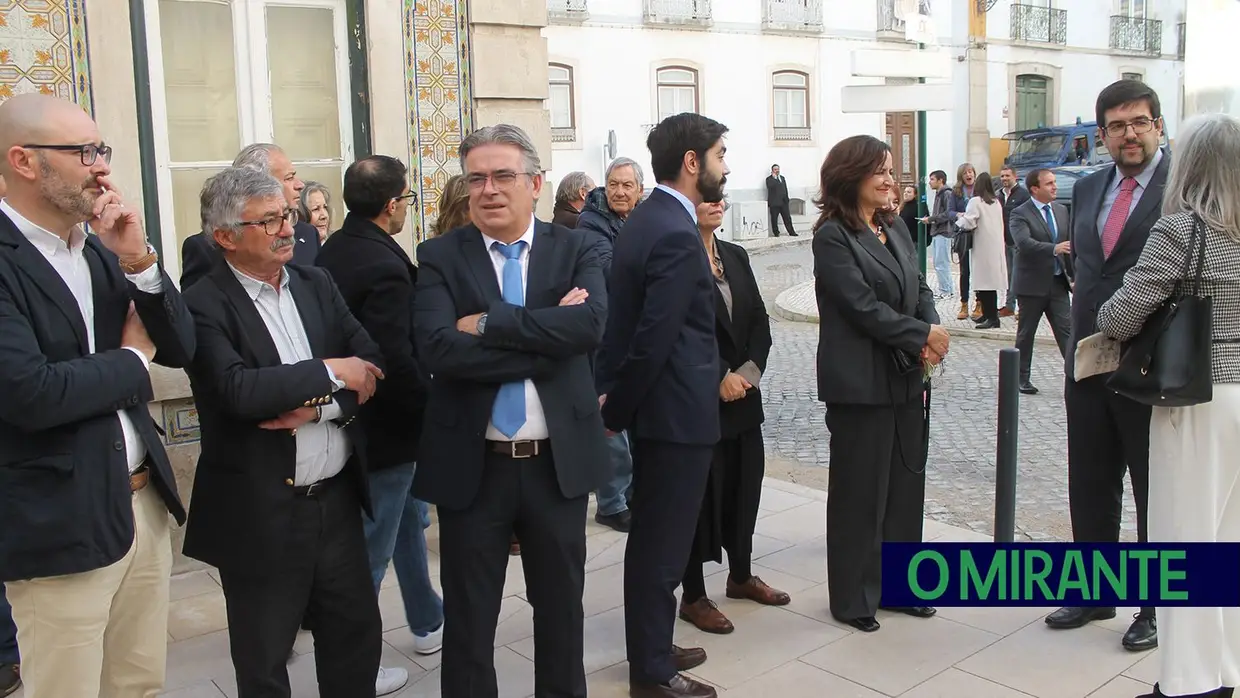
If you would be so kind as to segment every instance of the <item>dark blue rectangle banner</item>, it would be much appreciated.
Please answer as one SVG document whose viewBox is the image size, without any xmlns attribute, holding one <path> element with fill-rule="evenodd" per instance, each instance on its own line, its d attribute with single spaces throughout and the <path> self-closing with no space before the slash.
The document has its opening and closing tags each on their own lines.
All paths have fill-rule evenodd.
<svg viewBox="0 0 1240 698">
<path fill-rule="evenodd" d="M 1240 607 L 1240 543 L 1136 544 L 1014 543 L 884 543 L 882 547 L 882 606 L 1139 606 Z"/>
</svg>

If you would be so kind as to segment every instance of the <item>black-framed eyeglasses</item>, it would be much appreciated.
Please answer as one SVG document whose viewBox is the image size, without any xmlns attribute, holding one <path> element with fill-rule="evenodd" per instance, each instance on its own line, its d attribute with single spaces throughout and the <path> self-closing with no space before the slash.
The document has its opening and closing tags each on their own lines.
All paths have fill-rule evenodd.
<svg viewBox="0 0 1240 698">
<path fill-rule="evenodd" d="M 24 144 L 22 148 L 49 150 L 65 152 L 78 152 L 83 166 L 90 166 L 94 164 L 98 157 L 102 156 L 105 163 L 110 164 L 113 148 L 105 144 L 60 145 L 42 144 Z"/>
<path fill-rule="evenodd" d="M 407 205 L 411 207 L 416 205 L 418 200 L 417 192 L 411 192 L 402 196 L 394 197 L 394 201 L 400 202 L 403 201 L 407 201 Z"/>
<path fill-rule="evenodd" d="M 1107 124 L 1105 130 L 1108 136 L 1114 138 L 1122 137 L 1126 135 L 1129 127 L 1132 127 L 1134 134 L 1141 135 L 1150 132 L 1158 119 L 1149 119 L 1144 117 L 1140 117 L 1129 122 L 1118 121 Z"/>
<path fill-rule="evenodd" d="M 299 215 L 297 209 L 289 209 L 282 215 L 259 220 L 249 221 L 238 221 L 237 225 L 242 226 L 263 226 L 265 233 L 269 236 L 275 236 L 282 230 L 283 224 L 287 221 L 290 226 L 295 225 L 299 219 Z"/>
</svg>

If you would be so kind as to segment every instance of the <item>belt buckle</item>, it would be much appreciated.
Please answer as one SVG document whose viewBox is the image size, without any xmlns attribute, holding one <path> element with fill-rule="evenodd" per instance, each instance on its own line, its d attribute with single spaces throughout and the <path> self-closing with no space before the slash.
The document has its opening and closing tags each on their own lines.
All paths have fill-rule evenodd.
<svg viewBox="0 0 1240 698">
<path fill-rule="evenodd" d="M 516 459 L 527 459 L 539 455 L 539 445 L 537 441 L 517 441 L 511 443 L 511 458 Z M 522 449 L 523 445 L 527 450 Z"/>
<path fill-rule="evenodd" d="M 318 481 L 306 486 L 303 496 L 309 497 L 315 495 L 322 487 L 324 481 Z"/>
</svg>

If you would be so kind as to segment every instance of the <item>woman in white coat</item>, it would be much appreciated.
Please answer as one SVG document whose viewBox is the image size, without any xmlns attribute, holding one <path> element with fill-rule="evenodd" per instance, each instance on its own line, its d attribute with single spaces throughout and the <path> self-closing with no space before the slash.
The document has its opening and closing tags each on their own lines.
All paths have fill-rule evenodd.
<svg viewBox="0 0 1240 698">
<path fill-rule="evenodd" d="M 964 212 L 958 214 L 957 225 L 964 233 L 973 236 L 970 258 L 971 266 L 971 288 L 976 292 L 982 308 L 982 316 L 976 325 L 976 329 L 991 329 L 1000 327 L 997 302 L 999 292 L 1007 292 L 1008 280 L 1002 205 L 996 196 L 992 178 L 988 173 L 983 172 L 977 176 L 974 187 L 974 196 L 970 199 Z"/>
</svg>

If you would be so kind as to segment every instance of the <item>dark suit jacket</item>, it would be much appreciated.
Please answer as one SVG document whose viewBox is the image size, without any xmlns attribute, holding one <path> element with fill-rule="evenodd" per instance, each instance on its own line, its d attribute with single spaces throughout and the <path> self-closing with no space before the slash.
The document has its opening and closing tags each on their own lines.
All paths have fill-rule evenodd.
<svg viewBox="0 0 1240 698">
<path fill-rule="evenodd" d="M 449 509 L 464 509 L 474 501 L 481 480 L 486 450 L 485 436 L 498 390 L 503 383 L 532 379 L 546 418 L 559 488 L 566 498 L 585 496 L 607 477 L 607 449 L 588 359 L 599 345 L 609 302 L 595 237 L 537 220 L 528 265 L 524 307 L 504 303 L 489 252 L 478 228 L 470 224 L 418 245 L 419 269 L 414 328 L 419 350 L 432 377 L 414 491 L 418 498 Z M 486 312 L 485 332 L 479 337 L 456 330 L 458 318 Z M 586 290 L 590 296 L 584 304 L 560 307 L 559 302 L 574 286 Z"/>
<path fill-rule="evenodd" d="M 180 288 L 185 291 L 197 281 L 209 274 L 217 261 L 222 258 L 220 251 L 206 235 L 200 232 L 185 238 L 182 249 Z M 293 264 L 309 266 L 314 264 L 320 249 L 320 243 L 317 229 L 308 223 L 300 222 L 294 226 L 294 237 L 297 241 L 294 246 Z"/>
<path fill-rule="evenodd" d="M 184 554 L 220 568 L 230 566 L 239 571 L 261 572 L 267 563 L 277 564 L 285 550 L 294 499 L 293 485 L 296 468 L 296 441 L 288 431 L 262 430 L 257 424 L 298 408 L 335 399 L 343 413 L 335 422 L 344 426 L 354 453 L 340 475 L 356 487 L 364 509 L 369 510 L 369 495 L 365 467 L 365 433 L 354 419 L 358 411 L 357 393 L 347 390 L 334 391 L 322 359 L 358 356 L 384 368 L 380 351 L 351 313 L 325 270 L 288 265 L 289 285 L 315 359 L 285 365 L 250 296 L 221 257 L 208 276 L 187 290 L 185 297 L 196 324 L 199 349 L 188 372 L 200 420 L 202 439 L 184 545 Z"/>
<path fill-rule="evenodd" d="M 780 208 L 789 204 L 789 196 L 786 181 L 782 176 L 778 177 L 770 175 L 766 178 L 767 198 L 768 208 Z"/>
<path fill-rule="evenodd" d="M 609 281 L 610 305 L 604 344 L 598 363 L 599 392 L 608 396 L 603 408 L 603 420 L 611 431 L 629 430 L 631 437 L 691 445 L 714 445 L 720 437 L 717 403 L 720 382 L 727 371 L 720 361 L 715 336 L 715 283 L 696 223 L 681 202 L 662 189 L 655 189 L 646 201 L 633 210 L 615 244 Z"/>
<path fill-rule="evenodd" d="M 146 294 L 127 281 L 116 258 L 93 234 L 86 237 L 84 254 L 91 271 L 94 311 L 95 353 L 90 353 L 82 313 L 66 284 L 40 251 L 0 212 L 0 395 L 0 533 L 0 582 L 63 575 L 103 568 L 124 557 L 133 542 L 132 498 L 122 428 L 116 412 L 124 408 L 148 450 L 153 485 L 179 524 L 186 520 L 172 470 L 147 404 L 154 398 L 148 371 L 139 357 L 121 346 L 122 331 L 131 300 L 158 350 L 153 362 L 176 369 L 188 364 L 196 350 L 194 328 L 182 298 L 162 268 L 163 293 Z"/>
<path fill-rule="evenodd" d="M 902 223 L 897 217 L 887 232 L 893 255 L 869 229 L 853 230 L 834 220 L 827 221 L 815 232 L 812 244 L 817 302 L 820 312 L 820 335 L 817 364 L 819 400 L 827 404 L 889 405 L 921 400 L 923 389 L 921 371 L 900 375 L 893 360 L 893 349 L 919 356 L 926 343 L 931 325 L 940 323 L 932 294 L 919 270 L 916 254 Z"/>
<path fill-rule="evenodd" d="M 947 186 L 943 186 L 936 192 L 935 199 L 929 213 L 929 233 L 930 237 L 939 236 L 951 237 L 954 235 L 955 207 L 953 190 Z M 934 214 L 936 205 L 939 213 Z"/>
<path fill-rule="evenodd" d="M 1163 150 L 1163 156 L 1137 206 L 1130 214 L 1112 255 L 1106 259 L 1103 254 L 1100 229 L 1097 222 L 1107 189 L 1118 175 L 1116 166 L 1112 164 L 1079 180 L 1073 188 L 1070 229 L 1072 245 L 1071 258 L 1075 276 L 1075 284 L 1071 315 L 1071 341 L 1066 357 L 1065 368 L 1069 380 L 1073 380 L 1075 348 L 1080 340 L 1098 332 L 1096 319 L 1099 307 L 1108 300 L 1122 284 L 1124 275 L 1139 259 L 1152 227 L 1161 216 L 1161 203 L 1171 160 L 1170 152 Z"/>
<path fill-rule="evenodd" d="M 1000 187 L 998 194 L 998 198 L 1003 207 L 1003 215 L 1005 243 L 1008 247 L 1016 245 L 1010 229 L 1010 218 L 1013 211 L 1031 198 L 1030 192 L 1018 183 L 1010 195 Z"/>
<path fill-rule="evenodd" d="M 372 471 L 416 461 L 430 377 L 417 354 L 413 329 L 414 292 L 418 272 L 406 253 L 394 239 L 371 221 L 349 214 L 339 231 L 327 239 L 316 263 L 331 274 L 352 314 L 381 349 L 386 367 L 384 380 L 379 381 L 375 396 L 361 407 L 360 422 L 367 435 L 368 468 Z"/>
<path fill-rule="evenodd" d="M 1070 221 L 1067 209 L 1061 204 L 1051 203 L 1058 233 L 1057 242 L 1047 225 L 1039 202 L 1031 199 L 1011 212 L 1011 230 L 1017 251 L 1014 261 L 1012 291 L 1016 296 L 1045 297 L 1051 295 L 1056 257 L 1053 250 L 1056 244 L 1067 240 L 1070 232 Z M 1070 255 L 1058 255 L 1058 260 L 1065 275 L 1071 280 L 1071 266 Z"/>
<path fill-rule="evenodd" d="M 765 372 L 772 344 L 769 317 L 746 251 L 740 246 L 726 241 L 716 240 L 717 249 L 732 296 L 732 313 L 730 318 L 721 292 L 716 285 L 716 335 L 720 359 L 725 369 L 736 372 L 745 363 L 752 361 L 761 372 Z M 761 390 L 756 384 L 743 398 L 730 402 L 719 401 L 721 438 L 732 438 L 764 423 Z"/>
</svg>

